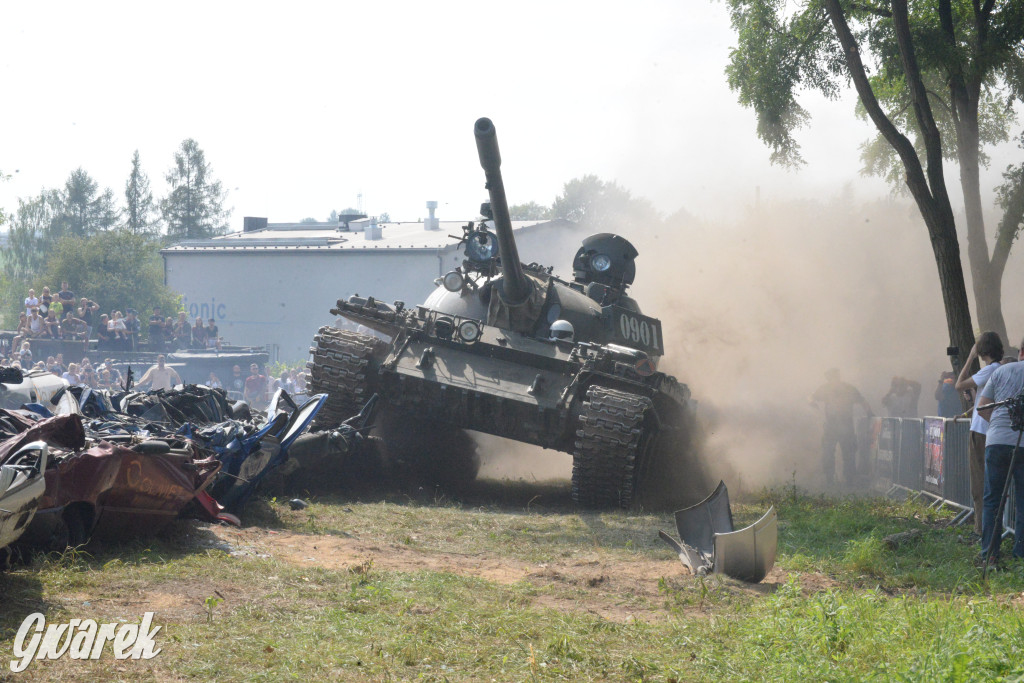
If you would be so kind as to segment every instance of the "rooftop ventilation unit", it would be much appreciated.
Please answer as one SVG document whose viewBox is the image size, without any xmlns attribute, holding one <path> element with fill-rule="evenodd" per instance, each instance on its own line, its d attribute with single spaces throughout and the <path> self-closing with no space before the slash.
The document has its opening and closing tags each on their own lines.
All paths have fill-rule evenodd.
<svg viewBox="0 0 1024 683">
<path fill-rule="evenodd" d="M 243 220 L 243 232 L 248 233 L 267 229 L 268 225 L 268 219 L 265 217 L 254 217 L 246 216 Z"/>
<path fill-rule="evenodd" d="M 429 217 L 424 222 L 424 229 L 427 230 L 435 231 L 440 229 L 439 219 L 435 217 L 435 211 L 438 205 L 438 201 L 426 201 L 426 207 L 429 213 Z"/>
</svg>

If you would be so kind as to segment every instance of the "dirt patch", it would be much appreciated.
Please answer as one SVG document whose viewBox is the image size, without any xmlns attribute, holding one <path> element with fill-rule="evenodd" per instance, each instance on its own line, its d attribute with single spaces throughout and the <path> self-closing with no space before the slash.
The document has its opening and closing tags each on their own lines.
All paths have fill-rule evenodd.
<svg viewBox="0 0 1024 683">
<path fill-rule="evenodd" d="M 249 591 L 243 587 L 220 583 L 210 583 L 199 580 L 163 582 L 151 587 L 145 585 L 119 589 L 111 593 L 99 596 L 82 593 L 72 593 L 61 597 L 59 601 L 70 613 L 80 614 L 86 611 L 93 618 L 101 620 L 119 619 L 138 620 L 142 613 L 149 611 L 159 614 L 162 619 L 178 622 L 207 619 L 206 598 L 218 598 L 222 601 L 235 598 L 242 600 Z"/>
<path fill-rule="evenodd" d="M 675 611 L 696 615 L 708 613 L 705 605 L 692 605 L 671 600 L 666 591 L 692 585 L 694 580 L 676 559 L 657 560 L 638 558 L 623 562 L 610 562 L 606 559 L 583 554 L 563 560 L 534 564 L 494 554 L 449 552 L 418 548 L 414 546 L 364 541 L 354 537 L 277 531 L 254 527 L 241 529 L 211 525 L 206 530 L 212 537 L 209 541 L 237 556 L 271 557 L 295 565 L 359 571 L 372 564 L 373 569 L 398 572 L 444 572 L 478 578 L 506 585 L 525 581 L 540 590 L 533 600 L 537 605 L 569 612 L 584 612 L 617 622 L 641 621 L 650 622 L 665 620 Z M 718 589 L 737 595 L 758 596 L 772 592 L 787 579 L 787 574 L 776 567 L 761 584 L 753 585 L 722 579 Z M 811 580 L 818 587 L 811 576 L 805 574 L 802 580 Z M 673 611 L 665 607 L 669 602 L 675 605 Z"/>
</svg>

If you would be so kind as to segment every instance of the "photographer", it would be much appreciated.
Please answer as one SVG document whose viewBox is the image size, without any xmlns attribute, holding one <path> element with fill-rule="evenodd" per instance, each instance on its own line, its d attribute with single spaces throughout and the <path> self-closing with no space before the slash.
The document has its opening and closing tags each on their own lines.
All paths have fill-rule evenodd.
<svg viewBox="0 0 1024 683">
<path fill-rule="evenodd" d="M 86 323 L 87 329 L 86 339 L 91 338 L 93 332 L 94 322 L 94 313 L 99 310 L 99 305 L 95 302 L 89 300 L 83 295 L 79 301 L 78 314 L 78 318 Z"/>
<path fill-rule="evenodd" d="M 900 377 L 892 377 L 890 391 L 881 399 L 881 403 L 887 409 L 888 417 L 918 418 L 918 403 L 922 388 L 921 384 L 915 381 Z"/>
<path fill-rule="evenodd" d="M 977 405 L 978 412 L 989 421 L 986 437 L 985 460 L 985 478 L 981 545 L 982 553 L 978 560 L 983 561 L 993 538 L 998 539 L 992 550 L 992 560 L 997 562 L 1000 554 L 999 540 L 1002 535 L 1002 521 L 998 514 L 1001 497 L 1008 477 L 1012 475 L 1014 479 L 1013 491 L 1016 503 L 1014 558 L 1024 558 L 1024 457 L 1018 456 L 1011 473 L 1010 465 L 1015 447 L 1019 444 L 1020 433 L 1013 429 L 1010 411 L 1007 406 L 986 410 L 985 405 L 1016 397 L 1024 392 L 1024 363 L 1018 362 L 1000 366 L 992 373 L 980 394 Z M 1017 358 L 1024 362 L 1024 343 Z"/>
</svg>

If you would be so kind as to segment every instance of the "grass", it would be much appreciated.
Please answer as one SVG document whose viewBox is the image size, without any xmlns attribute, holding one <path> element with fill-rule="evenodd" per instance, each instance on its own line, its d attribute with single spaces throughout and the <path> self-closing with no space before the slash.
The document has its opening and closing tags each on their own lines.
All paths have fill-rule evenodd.
<svg viewBox="0 0 1024 683">
<path fill-rule="evenodd" d="M 51 623 L 75 618 L 138 621 L 147 609 L 155 610 L 162 653 L 154 660 L 118 662 L 107 652 L 99 662 L 35 661 L 18 680 L 410 680 L 433 681 L 607 680 L 612 681 L 872 680 L 921 681 L 1024 680 L 1024 564 L 1018 562 L 984 582 L 969 561 L 977 551 L 961 530 L 946 527 L 949 516 L 916 504 L 877 499 L 831 499 L 773 490 L 734 506 L 738 525 L 752 522 L 772 503 L 780 513 L 780 545 L 774 586 L 749 587 L 721 577 L 687 577 L 655 534 L 672 526 L 669 514 L 577 512 L 560 486 L 484 483 L 458 500 L 432 493 L 310 497 L 310 508 L 294 512 L 280 500 L 255 501 L 245 518 L 287 534 L 350 541 L 379 551 L 357 562 L 303 566 L 277 557 L 234 555 L 202 541 L 202 527 L 181 521 L 164 537 L 35 560 L 0 577 L 0 653 L 10 653 L 15 632 L 26 614 L 42 610 Z M 391 555 L 405 551 L 424 558 L 449 555 L 465 561 L 442 569 L 391 569 Z M 472 569 L 481 561 L 511 566 L 556 568 L 508 581 L 487 580 Z M 921 540 L 892 551 L 881 540 L 886 534 L 920 528 Z M 598 569 L 590 580 L 573 579 L 569 570 L 592 561 Z M 653 583 L 653 592 L 630 591 L 630 581 Z M 630 574 L 634 567 L 657 568 L 661 575 Z M 610 618 L 600 610 L 609 606 L 628 618 Z"/>
</svg>

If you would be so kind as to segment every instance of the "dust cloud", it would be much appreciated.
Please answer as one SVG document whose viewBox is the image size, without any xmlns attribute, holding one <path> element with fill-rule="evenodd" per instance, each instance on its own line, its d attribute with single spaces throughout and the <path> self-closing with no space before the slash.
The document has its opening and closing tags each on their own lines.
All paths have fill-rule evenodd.
<svg viewBox="0 0 1024 683">
<path fill-rule="evenodd" d="M 753 490 L 789 482 L 814 491 L 825 483 L 820 462 L 821 415 L 808 401 L 829 367 L 839 368 L 843 379 L 858 388 L 877 414 L 885 414 L 881 402 L 894 375 L 921 382 L 920 415 L 935 414 L 934 392 L 940 372 L 950 368 L 946 354 L 948 337 L 935 264 L 924 224 L 912 203 L 892 199 L 860 204 L 843 195 L 821 202 L 764 203 L 746 208 L 743 218 L 727 224 L 679 217 L 655 232 L 630 231 L 640 253 L 634 297 L 663 323 L 666 353 L 660 368 L 690 385 L 709 438 L 705 456 L 732 489 Z"/>
<path fill-rule="evenodd" d="M 935 414 L 933 395 L 940 372 L 950 368 L 946 354 L 948 337 L 935 264 L 925 228 L 913 202 L 899 198 L 860 203 L 844 192 L 822 201 L 764 202 L 729 212 L 742 218 L 728 221 L 698 219 L 681 212 L 660 223 L 645 222 L 615 230 L 633 242 L 638 250 L 636 282 L 630 291 L 645 313 L 662 319 L 666 352 L 659 368 L 689 385 L 707 435 L 706 453 L 716 476 L 723 476 L 732 490 L 753 490 L 789 482 L 814 491 L 824 484 L 820 461 L 821 416 L 808 400 L 831 366 L 863 393 L 877 415 L 885 413 L 880 401 L 894 375 L 921 382 L 920 415 Z M 483 460 L 482 477 L 541 479 L 571 476 L 571 456 L 490 437 L 476 436 Z M 569 265 L 582 237 L 594 230 L 568 231 L 545 247 L 558 275 L 571 276 Z M 528 249 L 520 249 L 525 261 L 533 258 Z"/>
</svg>

